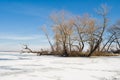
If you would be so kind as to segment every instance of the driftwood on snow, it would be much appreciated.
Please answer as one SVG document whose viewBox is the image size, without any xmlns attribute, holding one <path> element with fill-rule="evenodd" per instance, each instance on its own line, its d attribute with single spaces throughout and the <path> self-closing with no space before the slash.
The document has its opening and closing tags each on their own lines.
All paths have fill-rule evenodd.
<svg viewBox="0 0 120 80">
<path fill-rule="evenodd" d="M 36 56 L 44 55 L 48 55 L 50 53 L 47 51 L 43 51 L 43 49 L 40 50 L 42 51 L 34 51 L 31 49 L 26 45 L 25 44 L 23 50 L 21 50 L 21 53 L 36 53 L 38 55 Z"/>
</svg>

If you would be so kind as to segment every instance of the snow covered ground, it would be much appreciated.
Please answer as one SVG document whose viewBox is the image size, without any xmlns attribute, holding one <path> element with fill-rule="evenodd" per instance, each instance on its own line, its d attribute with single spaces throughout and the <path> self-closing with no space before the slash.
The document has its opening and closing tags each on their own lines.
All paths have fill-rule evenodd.
<svg viewBox="0 0 120 80">
<path fill-rule="evenodd" d="M 25 53 L 25 54 L 0 52 L 0 80 L 120 80 L 120 56 L 106 57 L 99 57 L 95 58 L 95 57 L 90 58 L 74 57 L 67 57 L 69 58 L 63 57 L 45 56 L 37 56 L 33 54 L 29 54 Z"/>
</svg>

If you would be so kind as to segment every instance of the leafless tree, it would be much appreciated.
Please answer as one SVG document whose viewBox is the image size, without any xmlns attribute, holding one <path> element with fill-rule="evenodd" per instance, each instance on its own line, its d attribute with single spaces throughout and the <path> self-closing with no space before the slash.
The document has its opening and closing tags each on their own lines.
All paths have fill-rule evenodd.
<svg viewBox="0 0 120 80">
<path fill-rule="evenodd" d="M 54 52 L 54 48 L 50 39 L 46 28 L 44 25 L 42 28 L 43 33 L 44 32 L 47 39 L 51 47 L 52 52 Z"/>
<path fill-rule="evenodd" d="M 109 48 L 114 41 L 114 46 L 115 44 L 119 47 L 116 47 L 116 50 L 120 50 L 120 21 L 118 21 L 118 22 L 114 24 L 114 25 L 109 28 L 109 32 L 112 36 L 113 34 L 114 39 L 113 37 L 110 45 L 109 44 L 108 51 L 109 49 Z"/>
<path fill-rule="evenodd" d="M 53 30 L 55 34 L 55 40 L 56 38 L 55 42 L 58 44 L 56 44 L 58 48 L 58 45 L 59 43 L 63 45 L 61 45 L 63 49 L 62 48 L 63 53 L 62 56 L 68 56 L 69 55 L 68 52 L 69 50 L 71 53 L 71 46 L 72 48 L 71 39 L 72 41 L 71 36 L 73 32 L 73 24 L 74 22 L 71 18 L 70 20 L 70 16 L 67 15 L 65 11 L 60 11 L 62 12 L 56 13 L 51 15 L 51 18 L 54 24 L 53 25 Z"/>
<path fill-rule="evenodd" d="M 103 46 L 101 50 L 102 53 L 109 42 L 110 43 L 109 47 L 107 49 L 108 52 L 110 46 L 114 40 L 113 38 L 116 33 L 114 31 L 114 34 L 113 32 L 107 41 Z"/>
<path fill-rule="evenodd" d="M 85 27 L 87 26 L 88 16 L 89 15 L 83 15 L 83 17 L 78 16 L 75 18 L 75 22 L 74 25 L 76 29 L 74 30 L 76 31 L 78 36 L 77 35 L 78 39 L 77 37 L 78 44 L 79 46 L 76 45 L 79 50 L 79 52 L 82 52 L 84 48 L 85 44 L 84 45 L 85 32 Z"/>
<path fill-rule="evenodd" d="M 98 33 L 97 37 L 98 35 L 98 37 L 94 44 L 95 44 L 89 53 L 88 57 L 89 56 L 90 56 L 95 52 L 97 48 L 99 48 L 100 45 L 103 39 L 103 37 L 105 30 L 107 26 L 108 18 L 107 20 L 107 15 L 109 11 L 108 7 L 105 5 L 101 5 L 101 6 L 98 10 L 97 8 L 97 12 L 101 17 L 102 15 L 103 20 L 103 24 L 101 25 L 101 29 L 99 29 Z"/>
</svg>

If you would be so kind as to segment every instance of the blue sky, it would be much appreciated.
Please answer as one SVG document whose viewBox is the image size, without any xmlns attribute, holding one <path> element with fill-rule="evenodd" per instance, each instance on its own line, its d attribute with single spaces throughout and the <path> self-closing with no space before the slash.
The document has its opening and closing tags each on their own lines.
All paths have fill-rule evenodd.
<svg viewBox="0 0 120 80">
<path fill-rule="evenodd" d="M 47 27 L 51 26 L 51 22 L 49 17 L 52 12 L 61 10 L 65 10 L 72 13 L 73 14 L 77 15 L 81 15 L 85 13 L 88 13 L 95 17 L 97 16 L 94 10 L 102 4 L 106 4 L 111 7 L 111 10 L 109 16 L 110 22 L 113 23 L 117 20 L 120 19 L 119 15 L 120 13 L 120 0 L 0 0 L 0 51 L 5 50 L 20 50 L 22 44 L 28 44 L 33 48 L 39 49 L 43 47 L 44 48 L 49 46 L 47 41 L 45 37 L 44 36 L 43 32 L 41 32 L 40 27 L 45 24 L 47 25 Z"/>
</svg>

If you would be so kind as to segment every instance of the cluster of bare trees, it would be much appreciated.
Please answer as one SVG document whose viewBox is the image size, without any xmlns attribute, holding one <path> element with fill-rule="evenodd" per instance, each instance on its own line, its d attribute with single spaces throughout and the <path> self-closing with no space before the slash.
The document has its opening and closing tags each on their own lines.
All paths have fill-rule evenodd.
<svg viewBox="0 0 120 80">
<path fill-rule="evenodd" d="M 50 37 L 48 34 L 46 26 L 42 27 L 42 31 L 44 32 L 51 47 L 51 54 L 59 54 L 63 56 L 70 56 L 70 55 L 75 53 L 79 55 L 86 54 L 85 56 L 89 57 L 90 56 L 94 53 L 96 52 L 100 53 L 107 52 L 115 52 L 120 53 L 120 21 L 119 21 L 113 25 L 112 26 L 108 26 L 108 16 L 107 16 L 109 12 L 109 8 L 105 5 L 101 5 L 101 7 L 96 10 L 96 12 L 101 18 L 100 17 L 98 21 L 98 19 L 94 17 L 92 17 L 88 14 L 85 14 L 81 16 L 78 16 L 70 14 L 67 12 L 63 11 L 57 12 L 53 14 L 50 16 L 53 23 L 53 24 L 51 27 L 52 31 L 54 34 L 54 43 L 51 42 Z M 116 48 L 114 49 L 114 51 L 112 47 Z M 28 47 L 29 51 L 31 51 Z"/>
<path fill-rule="evenodd" d="M 117 46 L 116 48 L 118 52 L 120 48 L 120 21 L 115 24 L 111 27 L 108 27 L 108 20 L 107 16 L 109 11 L 108 7 L 105 5 L 101 5 L 101 7 L 95 11 L 102 18 L 99 22 L 96 18 L 94 18 L 87 14 L 85 14 L 81 16 L 70 15 L 70 14 L 64 11 L 57 12 L 51 15 L 51 19 L 53 23 L 52 27 L 51 27 L 54 33 L 54 43 L 52 44 L 47 33 L 44 29 L 44 31 L 46 35 L 51 47 L 52 53 L 59 53 L 63 55 L 61 56 L 68 56 L 74 52 L 81 54 L 86 52 L 88 57 L 92 55 L 95 52 L 106 52 L 104 51 L 110 52 L 108 51 L 112 50 L 110 47 L 116 44 Z M 106 35 L 104 34 L 110 34 L 110 36 Z M 106 38 L 107 37 L 109 38 Z"/>
</svg>

